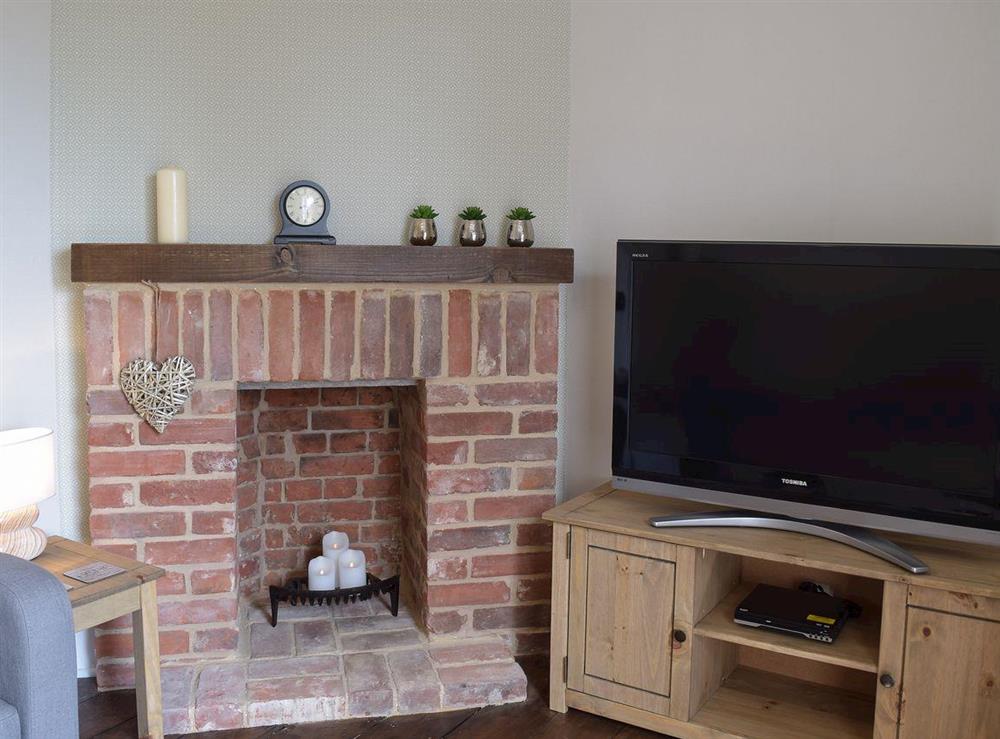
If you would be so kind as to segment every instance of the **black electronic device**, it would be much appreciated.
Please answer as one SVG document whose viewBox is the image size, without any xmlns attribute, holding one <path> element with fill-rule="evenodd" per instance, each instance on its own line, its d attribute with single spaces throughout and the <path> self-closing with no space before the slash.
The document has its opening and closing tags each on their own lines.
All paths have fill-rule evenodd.
<svg viewBox="0 0 1000 739">
<path fill-rule="evenodd" d="M 833 643 L 849 618 L 850 604 L 845 600 L 822 593 L 759 584 L 740 603 L 735 610 L 733 621 L 737 624 L 795 635 L 822 642 Z"/>
</svg>

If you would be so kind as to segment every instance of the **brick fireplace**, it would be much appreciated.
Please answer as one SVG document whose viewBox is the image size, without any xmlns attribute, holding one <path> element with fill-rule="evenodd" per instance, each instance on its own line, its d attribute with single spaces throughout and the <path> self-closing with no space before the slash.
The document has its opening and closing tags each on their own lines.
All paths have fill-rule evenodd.
<svg viewBox="0 0 1000 739">
<path fill-rule="evenodd" d="M 525 678 L 511 655 L 547 648 L 551 529 L 538 516 L 555 501 L 558 293 L 553 285 L 436 286 L 432 285 L 162 285 L 157 308 L 151 289 L 130 283 L 90 285 L 84 293 L 92 543 L 161 566 L 170 573 L 159 582 L 165 718 L 169 732 L 438 710 L 523 699 Z M 267 586 L 304 573 L 306 561 L 319 553 L 322 532 L 345 529 L 378 576 L 401 573 L 404 609 L 395 620 L 380 602 L 282 609 L 276 630 L 265 622 L 260 603 Z M 137 419 L 117 386 L 118 370 L 132 358 L 153 356 L 154 332 L 160 359 L 180 352 L 194 363 L 198 379 L 191 399 L 162 435 Z M 98 680 L 103 689 L 132 684 L 128 624 L 119 620 L 97 630 Z"/>
</svg>

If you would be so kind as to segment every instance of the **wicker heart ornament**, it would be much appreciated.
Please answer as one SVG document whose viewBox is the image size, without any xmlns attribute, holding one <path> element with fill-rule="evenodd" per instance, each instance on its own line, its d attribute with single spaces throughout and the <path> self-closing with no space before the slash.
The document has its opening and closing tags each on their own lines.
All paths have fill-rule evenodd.
<svg viewBox="0 0 1000 739">
<path fill-rule="evenodd" d="M 171 356 L 159 365 L 151 360 L 139 358 L 129 362 L 120 372 L 120 386 L 126 398 L 137 414 L 158 432 L 162 433 L 190 396 L 194 384 L 195 370 L 190 360 L 182 356 Z"/>
</svg>

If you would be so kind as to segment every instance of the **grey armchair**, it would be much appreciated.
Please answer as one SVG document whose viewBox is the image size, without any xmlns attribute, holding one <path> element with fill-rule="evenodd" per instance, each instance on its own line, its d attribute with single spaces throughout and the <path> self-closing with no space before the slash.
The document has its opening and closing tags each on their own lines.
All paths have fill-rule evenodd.
<svg viewBox="0 0 1000 739">
<path fill-rule="evenodd" d="M 71 606 L 64 587 L 54 576 L 30 562 L 0 553 L 0 739 L 75 739 L 79 736 L 75 646 Z"/>
</svg>

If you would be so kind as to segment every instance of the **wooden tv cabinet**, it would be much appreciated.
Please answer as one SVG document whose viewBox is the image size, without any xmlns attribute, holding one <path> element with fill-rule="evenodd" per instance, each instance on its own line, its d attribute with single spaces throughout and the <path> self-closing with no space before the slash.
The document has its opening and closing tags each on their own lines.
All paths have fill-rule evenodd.
<svg viewBox="0 0 1000 739">
<path fill-rule="evenodd" d="M 564 713 L 568 706 L 682 738 L 837 739 L 872 737 L 879 739 L 995 739 L 1000 736 L 1000 548 L 889 534 L 931 566 L 928 575 L 914 575 L 865 553 L 828 540 L 782 531 L 722 528 L 654 529 L 647 524 L 648 517 L 711 509 L 708 505 L 618 490 L 608 484 L 548 511 L 544 517 L 554 523 L 550 707 Z M 831 584 L 837 593 L 863 606 L 861 618 L 849 622 L 831 645 L 734 625 L 733 608 L 753 584 L 763 582 L 792 588 L 805 579 Z"/>
</svg>

